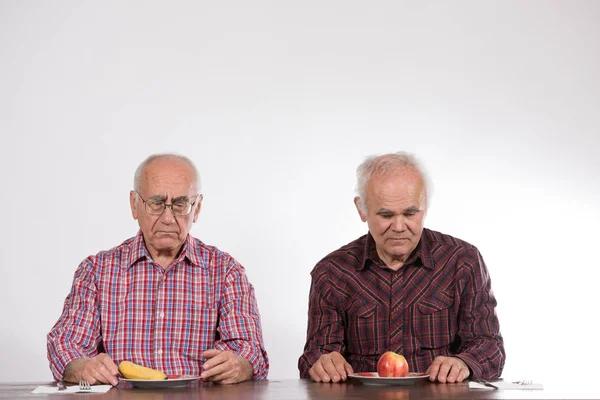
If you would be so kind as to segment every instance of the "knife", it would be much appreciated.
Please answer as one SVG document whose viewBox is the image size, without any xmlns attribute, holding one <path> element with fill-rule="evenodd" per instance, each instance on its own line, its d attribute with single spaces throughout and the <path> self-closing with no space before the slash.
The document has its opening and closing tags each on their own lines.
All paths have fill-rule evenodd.
<svg viewBox="0 0 600 400">
<path fill-rule="evenodd" d="M 485 380 L 481 379 L 478 379 L 474 381 L 481 384 L 482 384 L 487 387 L 490 387 L 496 389 L 496 390 L 500 388 L 499 387 Z"/>
</svg>

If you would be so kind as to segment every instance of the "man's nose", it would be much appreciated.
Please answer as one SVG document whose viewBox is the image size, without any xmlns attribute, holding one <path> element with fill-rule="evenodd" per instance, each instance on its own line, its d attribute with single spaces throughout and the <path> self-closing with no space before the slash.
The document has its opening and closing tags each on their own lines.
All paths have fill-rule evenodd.
<svg viewBox="0 0 600 400">
<path fill-rule="evenodd" d="M 170 224 L 174 222 L 175 222 L 175 218 L 173 214 L 172 209 L 171 207 L 166 207 L 160 217 L 161 221 L 165 224 Z"/>
<path fill-rule="evenodd" d="M 406 225 L 404 216 L 400 215 L 393 217 L 391 228 L 395 231 L 398 232 L 402 232 L 405 228 Z"/>
</svg>

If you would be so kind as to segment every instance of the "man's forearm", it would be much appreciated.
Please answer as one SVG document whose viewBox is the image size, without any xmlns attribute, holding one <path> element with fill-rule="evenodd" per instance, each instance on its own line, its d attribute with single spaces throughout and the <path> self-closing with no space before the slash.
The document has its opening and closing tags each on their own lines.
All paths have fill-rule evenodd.
<svg viewBox="0 0 600 400">
<path fill-rule="evenodd" d="M 300 357 L 298 364 L 299 374 L 300 379 L 305 379 L 309 378 L 309 373 L 308 373 L 312 365 L 305 353 Z"/>
<path fill-rule="evenodd" d="M 496 340 L 486 339 L 488 340 L 480 340 L 478 346 L 468 346 L 455 356 L 462 359 L 468 366 L 470 370 L 472 378 L 494 379 L 500 377 L 504 366 L 505 358 L 505 352 L 502 339 L 500 338 Z"/>
<path fill-rule="evenodd" d="M 81 380 L 83 370 L 85 366 L 90 360 L 89 358 L 81 358 L 71 361 L 66 367 L 63 376 L 63 381 L 77 383 Z"/>
<path fill-rule="evenodd" d="M 267 379 L 269 368 L 268 358 L 265 350 L 260 346 L 262 345 L 258 342 L 254 344 L 243 343 L 239 346 L 237 348 L 229 346 L 230 342 L 226 343 L 219 341 L 215 343 L 215 348 L 224 351 L 231 351 L 244 359 L 250 366 L 252 372 L 250 379 L 262 380 Z"/>
</svg>

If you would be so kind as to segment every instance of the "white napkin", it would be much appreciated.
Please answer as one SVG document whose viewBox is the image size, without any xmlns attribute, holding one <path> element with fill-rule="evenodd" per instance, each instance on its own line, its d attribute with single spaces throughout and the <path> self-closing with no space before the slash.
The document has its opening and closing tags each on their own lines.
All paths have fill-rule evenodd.
<svg viewBox="0 0 600 400">
<path fill-rule="evenodd" d="M 522 385 L 517 383 L 513 383 L 509 381 L 491 381 L 490 383 L 498 387 L 498 389 L 505 390 L 543 390 L 543 384 L 534 383 L 529 385 Z M 469 381 L 469 389 L 482 389 L 495 390 L 494 388 L 486 386 L 481 383 Z"/>
<path fill-rule="evenodd" d="M 91 390 L 79 390 L 78 384 L 73 386 L 67 386 L 65 390 L 58 391 L 60 389 L 56 386 L 39 386 L 30 393 L 35 394 L 44 394 L 59 393 L 63 394 L 70 393 L 105 393 L 109 391 L 112 387 L 112 385 L 95 385 L 91 386 Z"/>
</svg>

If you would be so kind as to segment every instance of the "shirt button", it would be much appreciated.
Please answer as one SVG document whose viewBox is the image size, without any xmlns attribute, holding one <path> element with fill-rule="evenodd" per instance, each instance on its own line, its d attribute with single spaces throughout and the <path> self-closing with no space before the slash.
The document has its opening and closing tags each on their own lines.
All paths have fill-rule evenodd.
<svg viewBox="0 0 600 400">
<path fill-rule="evenodd" d="M 162 350 L 158 350 L 157 353 L 159 355 L 161 355 L 163 353 Z"/>
<path fill-rule="evenodd" d="M 165 316 L 164 312 L 161 312 L 159 315 L 160 318 L 164 318 L 164 314 Z"/>
</svg>

